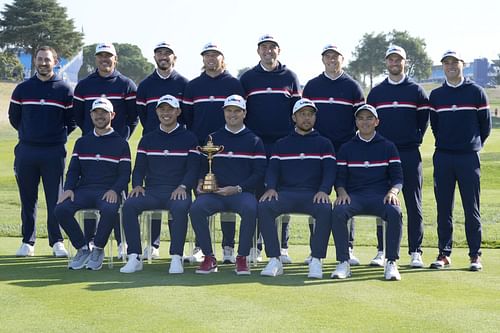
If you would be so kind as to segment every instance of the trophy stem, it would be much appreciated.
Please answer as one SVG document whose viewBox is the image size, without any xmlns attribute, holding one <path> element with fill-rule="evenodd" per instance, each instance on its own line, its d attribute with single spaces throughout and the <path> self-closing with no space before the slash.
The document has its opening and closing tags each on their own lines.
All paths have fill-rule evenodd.
<svg viewBox="0 0 500 333">
<path fill-rule="evenodd" d="M 212 159 L 210 159 L 212 158 L 208 159 L 209 171 L 210 175 L 212 172 Z"/>
</svg>

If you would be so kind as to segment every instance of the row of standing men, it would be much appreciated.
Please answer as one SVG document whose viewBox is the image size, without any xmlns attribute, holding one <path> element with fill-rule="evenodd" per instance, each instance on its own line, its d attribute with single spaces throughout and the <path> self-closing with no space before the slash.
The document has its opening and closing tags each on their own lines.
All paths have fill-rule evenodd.
<svg viewBox="0 0 500 333">
<path fill-rule="evenodd" d="M 238 80 L 230 76 L 225 70 L 223 51 L 211 42 L 202 49 L 204 69 L 199 77 L 189 82 L 173 69 L 176 58 L 173 48 L 167 43 L 159 43 L 154 50 L 157 69 L 140 84 L 135 99 L 135 85 L 115 69 L 117 56 L 112 44 L 99 44 L 96 49 L 96 72 L 78 84 L 72 100 L 70 90 L 49 71 L 51 57 L 56 61 L 55 50 L 40 50 L 46 57 L 37 57 L 37 75 L 15 89 L 9 111 L 10 122 L 19 132 L 20 142 L 16 149 L 15 169 L 21 195 L 23 228 L 23 244 L 17 254 L 23 255 L 32 253 L 36 196 L 33 189 L 42 175 L 48 203 L 49 241 L 55 252 L 60 248 L 62 237 L 52 213 L 59 190 L 50 190 L 50 183 L 61 183 L 66 135 L 73 127 L 71 114 L 86 135 L 93 129 L 89 111 L 96 98 L 104 95 L 112 101 L 116 114 L 112 125 L 121 136 L 128 137 L 136 124 L 138 114 L 146 134 L 158 126 L 158 121 L 154 114 L 158 98 L 168 92 L 182 101 L 182 122 L 195 133 L 199 142 L 203 142 L 208 134 L 224 124 L 221 107 L 225 97 L 234 94 L 246 95 L 248 114 L 244 123 L 263 141 L 268 158 L 277 140 L 287 135 L 292 126 L 290 114 L 294 103 L 300 98 L 298 81 L 295 74 L 278 61 L 280 49 L 277 41 L 270 34 L 260 37 L 257 47 L 261 61 Z M 404 49 L 392 46 L 385 55 L 389 77 L 370 92 L 366 101 L 375 107 L 381 120 L 378 131 L 395 143 L 401 156 L 405 185 L 403 189 L 408 216 L 409 252 L 416 266 L 424 266 L 421 259 L 422 225 L 421 188 L 422 184 L 421 161 L 418 149 L 428 124 L 429 112 L 436 143 L 434 176 L 438 215 L 439 254 L 433 266 L 446 267 L 450 263 L 453 195 L 457 179 L 463 196 L 467 236 L 470 248 L 471 266 L 480 267 L 479 168 L 478 152 L 489 134 L 491 126 L 487 97 L 482 89 L 463 77 L 463 60 L 456 52 L 450 51 L 444 54 L 442 60 L 447 80 L 443 85 L 431 93 L 430 103 L 423 89 L 404 74 L 406 56 Z M 326 71 L 307 83 L 302 94 L 312 100 L 318 107 L 318 119 L 315 128 L 331 141 L 336 151 L 355 134 L 354 111 L 365 102 L 360 86 L 342 70 L 343 53 L 335 45 L 326 45 L 321 54 Z M 234 247 L 234 232 L 229 229 L 235 223 L 227 223 L 223 246 L 229 248 Z M 287 256 L 286 235 L 281 249 L 282 258 Z M 53 112 L 32 112 L 41 109 Z M 41 122 L 47 125 L 42 128 L 37 125 Z"/>
</svg>

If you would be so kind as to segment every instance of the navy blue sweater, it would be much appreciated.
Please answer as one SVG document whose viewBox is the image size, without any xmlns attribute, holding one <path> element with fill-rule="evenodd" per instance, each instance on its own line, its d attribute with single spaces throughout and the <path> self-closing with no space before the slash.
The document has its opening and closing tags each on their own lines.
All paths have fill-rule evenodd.
<svg viewBox="0 0 500 333">
<path fill-rule="evenodd" d="M 489 104 L 487 96 L 482 88 L 474 83 L 466 79 L 464 83 L 457 87 L 450 87 L 446 82 L 440 87 L 433 90 L 430 95 L 431 113 L 431 126 L 435 139 L 435 145 L 437 150 L 462 153 L 466 153 L 480 150 L 484 144 L 491 131 L 492 121 L 489 108 Z"/>
<path fill-rule="evenodd" d="M 336 170 L 336 166 L 334 150 L 330 140 L 322 136 L 315 130 L 305 135 L 300 135 L 294 129 L 289 135 L 277 141 L 273 149 L 265 179 L 267 189 L 274 189 L 278 191 L 312 191 L 316 193 L 320 191 L 330 194 L 335 181 Z"/>
<path fill-rule="evenodd" d="M 265 71 L 259 63 L 254 67 L 243 74 L 240 79 L 247 101 L 247 115 L 245 121 L 246 125 L 267 144 L 272 143 L 285 136 L 293 129 L 293 123 L 291 117 L 293 106 L 300 97 L 299 91 L 300 85 L 296 74 L 280 63 L 274 71 Z"/>
<path fill-rule="evenodd" d="M 254 192 L 257 186 L 263 182 L 266 166 L 266 156 L 262 140 L 247 128 L 236 134 L 231 133 L 224 128 L 221 129 L 211 134 L 215 145 L 223 145 L 225 150 L 215 155 L 212 165 L 212 171 L 216 176 L 219 187 L 232 186 L 240 185 L 244 191 L 250 192 Z M 202 170 L 200 178 L 203 178 L 208 171 L 208 163 L 205 157 L 202 161 Z"/>
<path fill-rule="evenodd" d="M 377 132 L 375 136 L 371 141 L 367 142 L 361 140 L 357 134 L 349 141 L 342 146 L 337 156 L 337 169 L 338 169 L 335 188 L 344 187 L 348 194 L 375 195 L 385 195 L 393 186 L 401 190 L 403 182 L 403 177 L 400 158 L 396 146 L 379 134 Z"/>
<path fill-rule="evenodd" d="M 364 94 L 359 84 L 344 72 L 341 76 L 334 80 L 329 78 L 323 73 L 308 82 L 304 88 L 302 96 L 313 101 L 318 109 L 315 128 L 322 135 L 330 139 L 334 144 L 339 146 L 349 140 L 354 136 L 356 131 L 354 113 L 358 107 L 364 104 Z"/>
<path fill-rule="evenodd" d="M 429 122 L 429 102 L 426 94 L 423 88 L 407 77 L 400 84 L 392 84 L 386 79 L 370 91 L 367 98 L 367 102 L 376 108 L 380 121 L 377 130 L 381 135 L 395 143 L 400 150 L 417 148 L 421 143 Z"/>
<path fill-rule="evenodd" d="M 73 105 L 76 123 L 81 129 L 83 135 L 92 132 L 94 127 L 91 120 L 90 113 L 93 101 L 100 97 L 106 97 L 112 102 L 116 115 L 112 122 L 113 128 L 123 137 L 127 139 L 129 138 L 138 122 L 136 106 L 136 86 L 133 81 L 116 70 L 109 77 L 101 77 L 96 71 L 78 83 L 75 89 Z"/>
<path fill-rule="evenodd" d="M 170 133 L 161 130 L 158 125 L 157 129 L 145 135 L 139 142 L 135 164 L 132 176 L 132 187 L 141 186 L 145 185 L 146 189 L 151 189 L 166 192 L 171 192 L 183 183 L 187 188 L 187 192 L 190 193 L 191 189 L 196 186 L 199 173 L 200 158 L 200 154 L 196 149 L 198 142 L 196 136 L 192 133 L 179 126 Z"/>
<path fill-rule="evenodd" d="M 15 88 L 12 95 L 8 112 L 9 120 L 12 126 L 18 131 L 18 135 L 20 142 L 31 145 L 42 146 L 47 146 L 63 144 L 67 141 L 67 135 L 76 128 L 75 124 L 72 106 L 72 89 L 61 78 L 54 76 L 50 79 L 46 81 L 42 81 L 35 75 L 28 80 L 21 83 Z"/>
<path fill-rule="evenodd" d="M 224 100 L 229 96 L 234 94 L 243 95 L 243 90 L 239 81 L 226 71 L 214 78 L 212 78 L 204 72 L 199 76 L 188 83 L 184 94 L 183 105 L 183 119 L 188 127 L 197 137 L 200 143 L 204 142 L 209 134 L 224 126 L 225 122 L 223 110 Z"/>
<path fill-rule="evenodd" d="M 130 178 L 131 166 L 130 152 L 128 143 L 116 132 L 102 136 L 97 136 L 92 132 L 79 138 L 76 142 L 66 177 L 64 188 L 66 190 L 84 189 L 113 190 L 118 194 L 122 191 L 126 190 Z"/>
<path fill-rule="evenodd" d="M 159 98 L 167 94 L 174 96 L 181 102 L 183 98 L 184 91 L 188 80 L 177 72 L 173 70 L 168 78 L 161 78 L 155 69 L 155 71 L 143 80 L 139 85 L 137 89 L 137 97 L 136 101 L 137 107 L 137 112 L 143 127 L 143 135 L 157 129 L 159 125 L 159 121 L 156 112 L 156 104 Z"/>
</svg>

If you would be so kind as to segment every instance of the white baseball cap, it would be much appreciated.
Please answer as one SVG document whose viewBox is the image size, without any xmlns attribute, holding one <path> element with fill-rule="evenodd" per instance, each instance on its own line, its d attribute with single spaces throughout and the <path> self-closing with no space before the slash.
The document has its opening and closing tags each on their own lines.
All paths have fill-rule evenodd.
<svg viewBox="0 0 500 333">
<path fill-rule="evenodd" d="M 317 108 L 314 103 L 310 100 L 306 98 L 302 98 L 295 103 L 293 109 L 292 114 L 294 114 L 302 109 L 306 107 L 310 107 L 317 111 Z"/>
<path fill-rule="evenodd" d="M 165 41 L 162 41 L 157 44 L 156 44 L 154 48 L 154 52 L 161 48 L 166 48 L 170 50 L 171 52 L 175 54 L 174 50 L 171 44 Z"/>
<path fill-rule="evenodd" d="M 343 57 L 344 57 L 343 53 L 342 52 L 336 45 L 332 44 L 328 44 L 323 47 L 323 49 L 321 55 L 324 55 L 325 52 L 330 51 L 330 50 L 335 52 L 339 54 Z"/>
<path fill-rule="evenodd" d="M 208 51 L 215 51 L 223 55 L 223 53 L 221 49 L 219 48 L 218 44 L 212 42 L 208 42 L 210 43 L 205 44 L 201 52 L 201 55 Z"/>
<path fill-rule="evenodd" d="M 111 43 L 98 43 L 95 50 L 95 55 L 97 55 L 99 53 L 104 52 L 112 54 L 114 56 L 118 55 L 117 54 L 114 45 Z"/>
<path fill-rule="evenodd" d="M 244 98 L 242 96 L 234 94 L 234 95 L 229 96 L 225 99 L 223 107 L 232 106 L 236 106 L 244 110 L 246 110 L 246 102 Z"/>
<path fill-rule="evenodd" d="M 169 94 L 168 94 L 161 97 L 160 98 L 157 102 L 157 103 L 156 107 L 158 108 L 161 104 L 166 103 L 170 105 L 171 107 L 175 108 L 179 108 L 180 106 L 180 104 L 177 98 Z"/>
<path fill-rule="evenodd" d="M 459 61 L 465 62 L 461 56 L 457 51 L 451 50 L 447 50 L 442 56 L 440 61 L 442 62 L 446 57 L 451 57 L 457 59 Z"/>
<path fill-rule="evenodd" d="M 106 98 L 102 97 L 95 99 L 94 102 L 92 104 L 91 112 L 97 109 L 102 109 L 110 113 L 114 112 L 113 104 Z"/>
<path fill-rule="evenodd" d="M 378 118 L 378 114 L 376 110 L 372 105 L 368 104 L 365 104 L 361 106 L 355 111 L 354 115 L 356 118 L 356 115 L 360 112 L 364 110 L 366 110 L 373 114 L 376 118 Z"/>
<path fill-rule="evenodd" d="M 407 54 L 406 56 L 406 52 L 402 47 L 395 45 L 391 45 L 387 50 L 385 56 L 385 58 L 389 57 L 392 54 L 397 54 L 406 60 Z"/>
<path fill-rule="evenodd" d="M 259 45 L 265 42 L 271 42 L 275 44 L 279 47 L 279 43 L 277 41 L 273 36 L 269 34 L 265 34 L 260 37 L 258 41 L 258 45 Z"/>
</svg>

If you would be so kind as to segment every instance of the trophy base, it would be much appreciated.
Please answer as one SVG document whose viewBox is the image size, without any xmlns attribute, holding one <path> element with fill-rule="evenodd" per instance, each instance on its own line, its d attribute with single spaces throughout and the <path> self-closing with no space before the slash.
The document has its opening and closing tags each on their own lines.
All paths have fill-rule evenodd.
<svg viewBox="0 0 500 333">
<path fill-rule="evenodd" d="M 214 192 L 218 190 L 218 188 L 216 180 L 215 175 L 211 173 L 208 173 L 205 177 L 202 186 L 202 190 L 205 192 Z"/>
</svg>

